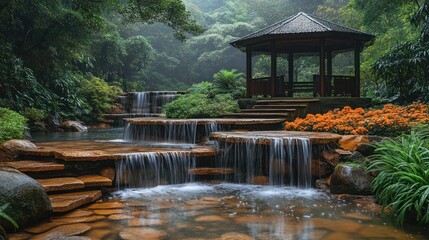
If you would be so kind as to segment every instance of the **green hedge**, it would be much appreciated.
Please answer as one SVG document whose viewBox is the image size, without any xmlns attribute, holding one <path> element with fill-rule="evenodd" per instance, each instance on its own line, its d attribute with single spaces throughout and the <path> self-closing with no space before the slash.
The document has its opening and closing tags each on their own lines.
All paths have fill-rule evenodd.
<svg viewBox="0 0 429 240">
<path fill-rule="evenodd" d="M 24 137 L 24 133 L 26 126 L 27 119 L 18 113 L 14 111 L 4 108 L 0 108 L 0 143 L 4 142 L 11 139 L 21 139 Z"/>
<path fill-rule="evenodd" d="M 163 110 L 167 117 L 168 118 L 211 118 L 218 117 L 226 113 L 239 112 L 239 107 L 237 101 L 234 100 L 231 95 L 225 94 L 221 94 L 213 96 L 207 94 L 195 93 L 190 93 L 179 97 L 179 98 L 174 101 L 164 106 Z"/>
</svg>

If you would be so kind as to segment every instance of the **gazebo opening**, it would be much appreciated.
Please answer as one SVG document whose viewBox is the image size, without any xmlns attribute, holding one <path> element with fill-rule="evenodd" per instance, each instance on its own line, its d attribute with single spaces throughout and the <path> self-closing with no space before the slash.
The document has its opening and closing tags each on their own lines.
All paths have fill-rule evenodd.
<svg viewBox="0 0 429 240">
<path fill-rule="evenodd" d="M 234 47 L 246 52 L 246 62 L 247 96 L 264 95 L 274 97 L 318 97 L 343 96 L 360 97 L 360 54 L 364 46 L 371 44 L 374 40 L 374 36 L 321 19 L 301 12 L 291 17 L 248 35 L 232 43 Z M 354 68 L 347 68 L 351 62 Z"/>
</svg>

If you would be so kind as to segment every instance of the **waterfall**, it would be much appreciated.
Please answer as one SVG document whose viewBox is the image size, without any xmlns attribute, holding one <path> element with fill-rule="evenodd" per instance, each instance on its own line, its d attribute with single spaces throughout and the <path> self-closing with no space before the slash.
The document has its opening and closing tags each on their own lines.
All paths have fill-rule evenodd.
<svg viewBox="0 0 429 240">
<path fill-rule="evenodd" d="M 163 142 L 176 142 L 194 144 L 200 141 L 206 142 L 210 133 L 221 130 L 221 127 L 214 121 L 205 122 L 202 124 L 198 124 L 198 120 L 182 120 L 178 121 L 172 120 L 167 120 L 162 124 L 147 125 L 127 123 L 124 132 L 124 139 L 128 141 L 140 141 Z"/>
<path fill-rule="evenodd" d="M 134 93 L 133 110 L 134 113 L 140 113 L 153 114 L 160 113 L 163 106 L 168 103 L 172 102 L 177 96 L 177 92 L 173 91 L 150 91 L 146 92 L 138 92 Z"/>
<path fill-rule="evenodd" d="M 217 166 L 224 168 L 232 168 L 235 170 L 234 181 L 240 183 L 252 183 L 255 177 L 264 175 L 268 176 L 270 185 L 287 186 L 294 186 L 306 188 L 311 187 L 311 145 L 309 139 L 303 138 L 287 137 L 289 138 L 273 138 L 268 145 L 256 144 L 257 138 L 246 140 L 245 142 L 233 143 L 222 142 L 219 147 L 224 150 L 217 159 Z"/>
<path fill-rule="evenodd" d="M 133 112 L 140 113 L 150 113 L 150 93 L 148 92 L 136 92 L 135 95 L 133 105 Z"/>
<path fill-rule="evenodd" d="M 184 152 L 151 152 L 149 153 L 136 153 L 127 155 L 126 159 L 116 162 L 116 180 L 118 188 L 123 187 L 130 188 L 147 187 L 151 187 L 159 185 L 184 183 L 193 181 L 193 177 L 188 171 L 195 168 L 195 158 L 188 153 Z"/>
</svg>

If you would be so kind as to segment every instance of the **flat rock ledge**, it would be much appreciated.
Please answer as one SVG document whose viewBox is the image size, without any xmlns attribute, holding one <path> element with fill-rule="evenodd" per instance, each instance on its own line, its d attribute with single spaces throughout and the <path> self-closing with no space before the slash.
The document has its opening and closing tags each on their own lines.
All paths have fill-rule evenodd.
<svg viewBox="0 0 429 240">
<path fill-rule="evenodd" d="M 210 135 L 210 140 L 232 143 L 239 143 L 252 141 L 256 144 L 268 145 L 272 143 L 272 141 L 277 139 L 298 138 L 305 138 L 309 139 L 312 144 L 337 144 L 340 139 L 341 139 L 341 135 L 331 133 L 319 132 L 308 132 L 286 131 L 255 131 L 251 132 L 215 132 Z"/>
<path fill-rule="evenodd" d="M 206 119 L 171 119 L 149 118 L 132 118 L 128 119 L 125 119 L 125 122 L 134 125 L 163 125 L 178 124 L 176 125 L 194 123 L 198 125 L 202 125 L 214 123 L 218 124 L 229 125 L 242 125 L 265 124 L 273 124 L 282 123 L 286 120 L 283 118 L 278 118 L 256 119 L 252 119 L 230 118 Z"/>
</svg>

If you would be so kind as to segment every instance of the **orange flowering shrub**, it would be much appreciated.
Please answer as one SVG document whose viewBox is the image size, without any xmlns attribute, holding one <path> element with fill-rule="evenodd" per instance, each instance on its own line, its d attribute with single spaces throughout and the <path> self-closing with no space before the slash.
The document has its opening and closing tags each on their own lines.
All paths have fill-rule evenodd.
<svg viewBox="0 0 429 240">
<path fill-rule="evenodd" d="M 341 134 L 366 135 L 394 136 L 409 131 L 411 127 L 423 124 L 429 124 L 429 110 L 428 106 L 419 102 L 415 102 L 408 106 L 399 106 L 392 104 L 387 104 L 381 109 L 375 109 L 365 110 L 361 108 L 352 109 L 351 107 L 347 106 L 342 109 L 336 109 L 324 114 L 309 114 L 304 118 L 298 118 L 294 121 L 285 123 L 285 130 L 294 131 L 305 131 L 328 132 L 333 132 Z"/>
</svg>

